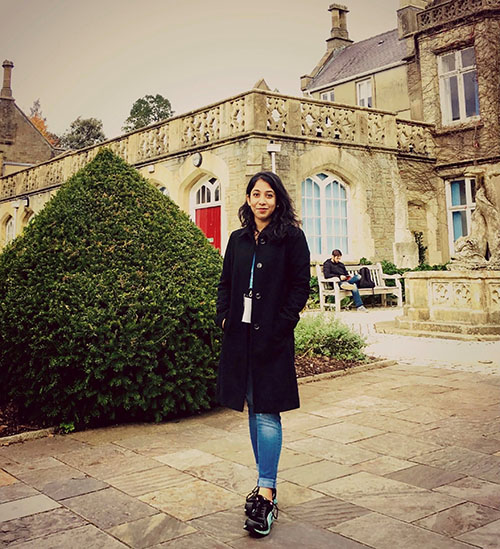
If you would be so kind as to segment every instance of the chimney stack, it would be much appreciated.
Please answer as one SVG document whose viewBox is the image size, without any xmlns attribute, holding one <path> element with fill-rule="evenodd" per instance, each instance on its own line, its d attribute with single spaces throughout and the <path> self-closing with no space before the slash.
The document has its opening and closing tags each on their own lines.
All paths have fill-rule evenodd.
<svg viewBox="0 0 500 549">
<path fill-rule="evenodd" d="M 0 97 L 3 99 L 13 99 L 12 95 L 11 84 L 11 77 L 12 69 L 14 65 L 12 61 L 5 60 L 2 65 L 4 70 L 3 82 L 3 86 L 0 93 Z"/>
<path fill-rule="evenodd" d="M 331 4 L 328 9 L 332 14 L 332 20 L 331 37 L 327 41 L 327 51 L 331 51 L 343 47 L 350 45 L 353 41 L 349 39 L 347 27 L 347 14 L 349 11 L 346 6 L 338 4 Z"/>
<path fill-rule="evenodd" d="M 398 19 L 398 35 L 400 39 L 407 38 L 411 36 L 418 31 L 417 14 L 428 7 L 430 0 L 400 0 L 400 7 L 397 11 Z"/>
</svg>

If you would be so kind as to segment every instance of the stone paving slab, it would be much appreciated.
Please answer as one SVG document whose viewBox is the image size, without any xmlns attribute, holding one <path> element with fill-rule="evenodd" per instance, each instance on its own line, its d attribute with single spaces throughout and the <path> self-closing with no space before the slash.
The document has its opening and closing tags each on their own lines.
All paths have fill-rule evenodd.
<svg viewBox="0 0 500 549">
<path fill-rule="evenodd" d="M 346 420 L 341 423 L 326 426 L 308 431 L 308 433 L 313 436 L 343 443 L 349 443 L 358 441 L 378 435 L 384 434 L 384 432 L 379 429 L 363 426 L 354 423 L 350 423 Z"/>
<path fill-rule="evenodd" d="M 2 486 L 6 486 L 14 483 L 17 482 L 17 479 L 3 470 L 0 470 L 0 487 Z"/>
<path fill-rule="evenodd" d="M 327 548 L 344 549 L 366 549 L 366 545 L 364 545 L 327 530 L 302 522 L 296 521 L 286 525 L 286 528 L 275 529 L 267 538 L 256 540 L 250 537 L 244 537 L 230 544 L 236 549 L 255 548 L 257 543 L 259 546 L 268 547 L 275 549 L 289 549 L 292 547 L 306 547 L 309 549 L 323 549 Z"/>
<path fill-rule="evenodd" d="M 16 474 L 17 478 L 43 492 L 43 488 L 54 481 L 58 481 L 81 478 L 85 478 L 85 474 L 72 467 L 59 463 L 60 464 L 44 469 L 30 470 L 23 470 L 17 473 Z"/>
<path fill-rule="evenodd" d="M 68 465 L 98 479 L 103 480 L 116 476 L 117 470 L 123 474 L 128 473 L 147 470 L 158 466 L 157 461 L 122 448 L 114 444 L 106 444 L 98 446 L 87 446 L 75 452 L 66 453 L 59 458 Z"/>
<path fill-rule="evenodd" d="M 364 472 L 376 474 L 382 476 L 386 475 L 390 473 L 411 467 L 413 464 L 409 461 L 403 460 L 390 456 L 381 456 L 375 459 L 362 462 L 351 467 L 351 472 Z"/>
<path fill-rule="evenodd" d="M 191 474 L 201 479 L 209 482 L 215 485 L 246 496 L 249 486 L 255 485 L 257 476 L 254 467 L 250 468 L 233 462 L 223 460 L 222 461 L 199 467 L 194 467 L 189 470 Z"/>
<path fill-rule="evenodd" d="M 375 436 L 356 442 L 352 446 L 405 460 L 411 459 L 422 454 L 427 454 L 432 451 L 438 450 L 442 447 L 433 443 L 428 443 L 418 440 L 413 437 L 396 433 L 383 433 L 385 434 Z"/>
<path fill-rule="evenodd" d="M 102 529 L 108 529 L 114 526 L 158 513 L 155 509 L 136 499 L 124 494 L 113 488 L 106 489 L 64 500 L 64 505 L 75 512 Z"/>
<path fill-rule="evenodd" d="M 365 544 L 375 549 L 409 548 L 416 549 L 430 548 L 435 549 L 472 549 L 471 545 L 441 535 L 394 519 L 378 513 L 371 513 L 331 528 L 334 531 Z"/>
<path fill-rule="evenodd" d="M 285 445 L 294 450 L 308 454 L 315 457 L 329 460 L 346 465 L 352 465 L 378 457 L 377 453 L 352 445 L 342 444 L 338 442 L 328 440 L 315 437 L 309 437 Z"/>
<path fill-rule="evenodd" d="M 277 547 L 403 549 L 489 549 L 500 545 L 500 376 L 474 368 L 466 371 L 457 364 L 416 364 L 404 363 L 300 386 L 302 409 L 283 414 L 284 446 L 280 465 L 278 490 L 280 517 L 268 538 L 255 540 L 242 529 L 244 496 L 254 487 L 256 475 L 246 415 L 221 409 L 173 422 L 126 425 L 0 447 L 0 512 L 11 519 L 0 522 L 0 544 L 31 549 L 58 547 L 232 549 L 262 546 Z"/>
<path fill-rule="evenodd" d="M 155 459 L 163 463 L 181 471 L 188 471 L 193 467 L 198 467 L 212 464 L 218 461 L 222 461 L 222 458 L 214 456 L 212 454 L 195 449 L 189 449 L 180 452 L 168 453 L 164 455 L 158 456 Z"/>
<path fill-rule="evenodd" d="M 101 549 L 124 549 L 128 546 L 120 542 L 101 530 L 89 524 L 84 526 L 61 532 L 45 537 L 35 539 L 27 542 L 23 542 L 9 546 L 13 548 L 32 549 L 57 549 L 61 548 L 68 549 L 80 549 L 84 548 Z"/>
<path fill-rule="evenodd" d="M 160 544 L 196 531 L 196 529 L 168 515 L 162 513 L 110 528 L 108 532 L 121 541 L 129 546 L 139 549 L 143 549 L 151 546 Z"/>
<path fill-rule="evenodd" d="M 34 452 L 27 458 L 22 458 L 21 462 L 10 460 L 1 467 L 15 477 L 20 479 L 23 474 L 44 469 L 55 467 L 62 465 L 62 462 L 51 456 L 38 458 Z M 24 445 L 28 443 L 20 443 Z"/>
<path fill-rule="evenodd" d="M 243 530 L 243 520 L 242 503 L 236 507 L 223 511 L 196 518 L 187 523 L 196 529 L 206 534 L 220 542 L 228 543 L 246 536 Z M 282 526 L 283 523 L 289 522 L 284 514 L 281 512 L 279 521 L 275 524 Z"/>
<path fill-rule="evenodd" d="M 475 503 L 488 506 L 500 511 L 500 491 L 499 484 L 490 482 L 475 478 L 469 477 L 464 478 L 436 488 L 435 491 L 448 494 L 457 497 L 462 498 Z"/>
<path fill-rule="evenodd" d="M 287 513 L 291 516 L 302 522 L 306 522 L 322 528 L 329 528 L 371 512 L 367 509 L 336 498 L 328 497 L 321 497 L 321 498 L 288 508 Z"/>
<path fill-rule="evenodd" d="M 363 472 L 313 486 L 314 489 L 331 496 L 336 497 L 362 507 L 408 522 L 412 521 L 453 506 L 463 502 L 461 499 L 449 496 L 440 497 L 430 491 L 401 482 Z"/>
<path fill-rule="evenodd" d="M 108 480 L 109 484 L 131 496 L 139 496 L 156 490 L 160 490 L 169 487 L 182 485 L 191 481 L 192 477 L 168 466 L 160 466 L 144 471 L 140 471 L 114 477 Z"/>
<path fill-rule="evenodd" d="M 424 464 L 442 468 L 446 470 L 460 473 L 500 484 L 500 457 L 493 456 L 455 446 L 451 446 L 426 454 L 415 456 L 414 461 Z"/>
<path fill-rule="evenodd" d="M 347 475 L 353 472 L 351 467 L 343 465 L 327 460 L 321 460 L 310 463 L 279 472 L 277 478 L 287 480 L 298 485 L 308 487 L 314 484 L 317 484 L 343 476 Z"/>
<path fill-rule="evenodd" d="M 472 531 L 458 537 L 461 541 L 467 542 L 484 549 L 498 549 L 500 546 L 500 520 L 492 522 Z"/>
<path fill-rule="evenodd" d="M 174 540 L 153 546 L 152 549 L 229 549 L 230 546 L 222 542 L 216 540 L 202 533 L 197 532 Z"/>
<path fill-rule="evenodd" d="M 390 473 L 385 476 L 394 480 L 398 480 L 412 485 L 427 489 L 433 489 L 456 481 L 462 479 L 464 475 L 457 473 L 449 472 L 436 468 L 423 465 L 416 465 L 411 467 Z"/>
<path fill-rule="evenodd" d="M 42 492 L 49 496 L 54 500 L 59 501 L 73 497 L 86 494 L 107 488 L 108 484 L 94 478 L 86 476 L 87 477 L 81 477 L 66 479 L 59 481 L 53 481 L 47 484 L 42 488 Z"/>
<path fill-rule="evenodd" d="M 40 492 L 32 487 L 27 485 L 24 483 L 15 481 L 17 482 L 15 483 L 0 487 L 0 504 L 1 504 L 19 499 L 26 498 L 26 497 L 39 495 Z"/>
<path fill-rule="evenodd" d="M 457 537 L 463 534 L 481 527 L 492 522 L 500 519 L 500 512 L 489 507 L 483 506 L 468 502 L 462 504 L 424 518 L 414 522 L 414 524 L 443 535 L 451 537 Z"/>
<path fill-rule="evenodd" d="M 228 509 L 242 501 L 240 496 L 221 487 L 194 478 L 191 482 L 184 484 L 180 488 L 172 487 L 168 488 L 140 496 L 140 501 L 145 502 L 152 506 L 181 520 L 189 520 L 193 518 Z"/>
<path fill-rule="evenodd" d="M 40 494 L 0 504 L 0 522 L 8 521 L 37 513 L 40 513 L 60 506 L 60 504 L 44 495 Z"/>
<path fill-rule="evenodd" d="M 78 441 L 68 438 L 51 435 L 45 438 L 30 441 L 23 443 L 14 444 L 0 448 L 0 458 L 4 458 L 11 459 L 19 463 L 25 463 L 33 459 L 50 458 L 55 455 L 59 456 L 69 452 L 84 449 L 86 445 Z"/>
<path fill-rule="evenodd" d="M 84 520 L 67 509 L 63 508 L 56 509 L 31 515 L 1 523 L 0 528 L 0 547 L 28 541 L 45 536 L 83 526 L 86 524 Z"/>
</svg>

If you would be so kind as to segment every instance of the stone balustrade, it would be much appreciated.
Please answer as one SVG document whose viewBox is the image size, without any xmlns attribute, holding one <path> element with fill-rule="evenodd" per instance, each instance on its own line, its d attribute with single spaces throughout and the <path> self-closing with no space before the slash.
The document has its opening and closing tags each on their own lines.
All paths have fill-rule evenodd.
<svg viewBox="0 0 500 549">
<path fill-rule="evenodd" d="M 450 1 L 431 7 L 417 14 L 418 30 L 424 30 L 462 18 L 487 9 L 500 8 L 500 0 L 450 0 Z"/>
<path fill-rule="evenodd" d="M 161 122 L 86 149 L 67 153 L 50 161 L 0 179 L 0 200 L 31 193 L 38 190 L 56 188 L 93 158 L 101 147 L 108 147 L 127 162 L 137 167 L 179 154 L 183 154 L 213 146 L 250 135 L 265 135 L 272 139 L 286 138 L 332 143 L 342 146 L 355 146 L 385 149 L 398 153 L 429 158 L 433 153 L 430 125 L 398 119 L 393 113 L 331 103 L 307 98 L 292 97 L 262 90 L 252 90 L 220 102 Z"/>
</svg>

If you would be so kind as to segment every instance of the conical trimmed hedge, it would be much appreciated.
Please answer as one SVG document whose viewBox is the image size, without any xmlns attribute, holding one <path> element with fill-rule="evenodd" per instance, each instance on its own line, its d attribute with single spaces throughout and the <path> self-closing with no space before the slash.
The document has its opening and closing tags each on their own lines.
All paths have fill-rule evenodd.
<svg viewBox="0 0 500 549">
<path fill-rule="evenodd" d="M 131 420 L 158 420 L 208 408 L 213 403 L 220 334 L 214 323 L 216 290 L 221 267 L 221 257 L 208 243 L 203 234 L 171 200 L 160 193 L 132 168 L 105 148 L 86 166 L 67 181 L 27 228 L 0 256 L 0 399 L 16 403 L 26 420 L 79 427 L 92 424 Z"/>
</svg>

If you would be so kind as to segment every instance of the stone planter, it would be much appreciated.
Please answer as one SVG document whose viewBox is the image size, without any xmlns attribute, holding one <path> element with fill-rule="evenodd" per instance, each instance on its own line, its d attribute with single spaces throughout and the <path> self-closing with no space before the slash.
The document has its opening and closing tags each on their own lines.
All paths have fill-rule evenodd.
<svg viewBox="0 0 500 549">
<path fill-rule="evenodd" d="M 397 331 L 406 330 L 425 332 L 421 335 L 432 335 L 444 337 L 463 336 L 477 336 L 477 339 L 500 339 L 500 271 L 436 271 L 410 272 L 405 274 L 406 302 L 401 317 L 396 318 L 394 327 Z"/>
</svg>

